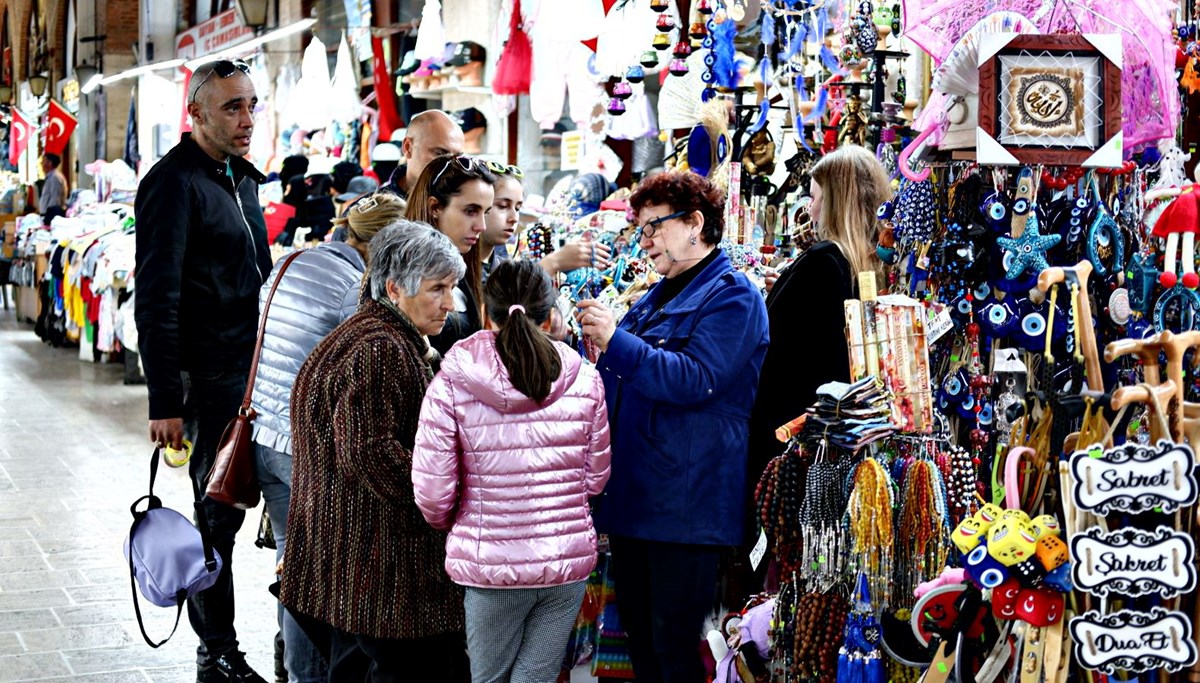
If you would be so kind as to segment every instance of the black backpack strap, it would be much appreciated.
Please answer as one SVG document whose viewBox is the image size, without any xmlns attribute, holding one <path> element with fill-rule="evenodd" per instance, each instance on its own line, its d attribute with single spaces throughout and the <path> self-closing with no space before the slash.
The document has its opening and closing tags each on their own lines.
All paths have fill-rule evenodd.
<svg viewBox="0 0 1200 683">
<path fill-rule="evenodd" d="M 210 532 L 206 510 L 202 503 L 204 496 L 196 480 L 189 471 L 188 477 L 191 482 L 194 496 L 194 508 L 197 526 L 201 537 L 207 571 L 212 572 L 218 568 L 210 536 Z"/>
</svg>

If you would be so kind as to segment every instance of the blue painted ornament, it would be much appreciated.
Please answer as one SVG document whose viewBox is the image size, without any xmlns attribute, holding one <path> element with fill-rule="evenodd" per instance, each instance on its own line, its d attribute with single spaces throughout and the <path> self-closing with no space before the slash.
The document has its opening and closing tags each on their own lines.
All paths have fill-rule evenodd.
<svg viewBox="0 0 1200 683">
<path fill-rule="evenodd" d="M 1058 244 L 1062 239 L 1062 235 L 1041 235 L 1036 210 L 1030 210 L 1024 232 L 1019 238 L 1003 237 L 997 239 L 998 244 L 1011 256 L 1005 277 L 1011 281 L 1029 270 L 1033 270 L 1035 275 L 1049 267 L 1045 254 L 1051 248 Z"/>
</svg>

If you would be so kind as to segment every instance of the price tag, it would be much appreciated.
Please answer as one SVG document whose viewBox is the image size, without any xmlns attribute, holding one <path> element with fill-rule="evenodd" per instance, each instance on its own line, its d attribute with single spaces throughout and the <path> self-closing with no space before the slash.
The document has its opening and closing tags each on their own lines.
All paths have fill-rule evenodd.
<svg viewBox="0 0 1200 683">
<path fill-rule="evenodd" d="M 755 545 L 752 549 L 749 555 L 752 569 L 757 570 L 768 548 L 768 541 L 764 530 L 760 530 L 760 535 Z"/>
<path fill-rule="evenodd" d="M 927 327 L 927 331 L 928 343 L 931 345 L 954 328 L 954 324 L 947 307 L 942 307 L 935 312 L 932 307 L 928 310 L 931 315 Z"/>
</svg>

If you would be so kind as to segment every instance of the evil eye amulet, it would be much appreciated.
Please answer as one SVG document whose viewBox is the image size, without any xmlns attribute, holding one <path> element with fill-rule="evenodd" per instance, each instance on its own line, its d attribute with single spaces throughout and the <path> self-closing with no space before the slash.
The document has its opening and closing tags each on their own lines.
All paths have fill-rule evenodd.
<svg viewBox="0 0 1200 683">
<path fill-rule="evenodd" d="M 997 587 L 1009 579 L 1011 575 L 1010 570 L 990 554 L 987 545 L 980 545 L 967 555 L 965 567 L 968 578 L 976 585 L 984 589 Z"/>
</svg>

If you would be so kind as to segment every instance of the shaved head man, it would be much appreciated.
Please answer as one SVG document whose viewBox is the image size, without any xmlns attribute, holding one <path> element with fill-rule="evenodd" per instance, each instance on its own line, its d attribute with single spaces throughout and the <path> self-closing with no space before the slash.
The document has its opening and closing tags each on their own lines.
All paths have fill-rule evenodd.
<svg viewBox="0 0 1200 683">
<path fill-rule="evenodd" d="M 445 154 L 461 154 L 464 142 L 463 132 L 458 124 L 442 110 L 430 110 L 418 114 L 410 120 L 402 146 L 402 151 L 407 163 L 394 174 L 389 187 L 406 198 L 427 164 L 436 157 Z"/>
</svg>

